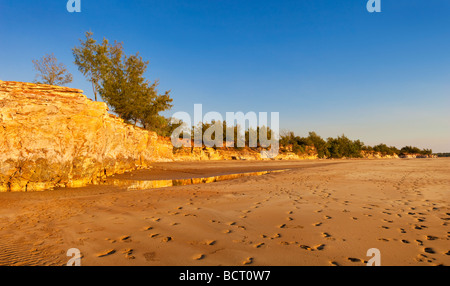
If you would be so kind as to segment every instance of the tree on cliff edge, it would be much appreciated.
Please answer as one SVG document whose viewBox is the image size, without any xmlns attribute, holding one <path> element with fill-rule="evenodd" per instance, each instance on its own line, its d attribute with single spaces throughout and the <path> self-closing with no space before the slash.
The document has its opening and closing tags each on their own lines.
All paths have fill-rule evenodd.
<svg viewBox="0 0 450 286">
<path fill-rule="evenodd" d="M 145 74 L 149 62 L 142 59 L 139 54 L 128 56 L 124 53 L 122 43 L 115 42 L 111 44 L 105 38 L 102 43 L 98 43 L 92 38 L 93 32 L 86 32 L 86 41 L 81 41 L 81 47 L 75 47 L 73 51 L 75 62 L 79 69 L 87 78 L 92 83 L 95 97 L 97 101 L 97 92 L 111 109 L 124 120 L 135 125 L 138 124 L 144 128 L 158 132 L 161 135 L 165 135 L 172 127 L 168 124 L 168 120 L 159 114 L 159 113 L 170 109 L 172 100 L 169 95 L 170 91 L 167 91 L 163 94 L 159 94 L 157 89 L 158 81 L 152 83 L 145 79 Z"/>
<path fill-rule="evenodd" d="M 48 54 L 39 60 L 34 60 L 32 61 L 36 70 L 39 71 L 34 82 L 40 84 L 44 84 L 62 86 L 66 84 L 71 83 L 73 79 L 72 75 L 68 72 L 64 64 L 58 62 L 56 58 L 53 53 L 52 54 Z"/>
<path fill-rule="evenodd" d="M 96 40 L 92 38 L 93 32 L 86 32 L 86 39 L 84 42 L 80 40 L 81 44 L 81 47 L 74 47 L 73 52 L 75 59 L 75 63 L 78 67 L 79 71 L 83 74 L 92 85 L 93 91 L 95 97 L 95 101 L 97 101 L 97 95 L 100 88 L 102 84 L 102 74 L 106 74 L 108 71 L 108 67 L 110 64 L 109 54 L 110 46 L 108 40 L 104 39 L 101 44 L 97 44 Z"/>
</svg>

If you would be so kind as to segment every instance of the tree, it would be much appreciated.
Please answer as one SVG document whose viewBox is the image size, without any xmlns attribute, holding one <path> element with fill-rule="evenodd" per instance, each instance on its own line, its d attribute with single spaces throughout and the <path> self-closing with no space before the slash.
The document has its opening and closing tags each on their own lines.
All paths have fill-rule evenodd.
<svg viewBox="0 0 450 286">
<path fill-rule="evenodd" d="M 99 93 L 112 109 L 123 119 L 134 124 L 140 124 L 142 127 L 147 128 L 156 124 L 161 123 L 160 112 L 170 109 L 172 100 L 167 90 L 163 95 L 159 95 L 157 90 L 158 82 L 150 83 L 144 77 L 147 68 L 148 62 L 144 62 L 138 54 L 130 56 L 124 55 L 121 44 L 115 44 L 111 49 L 111 63 L 107 73 L 102 75 L 102 85 L 99 89 Z"/>
<path fill-rule="evenodd" d="M 75 58 L 75 63 L 78 67 L 79 71 L 83 74 L 92 85 L 93 91 L 95 97 L 95 101 L 98 101 L 97 95 L 102 83 L 102 74 L 107 73 L 108 66 L 110 65 L 110 60 L 108 57 L 110 47 L 108 40 L 104 39 L 101 44 L 97 44 L 96 40 L 92 39 L 93 33 L 91 32 L 86 32 L 86 39 L 83 43 L 80 39 L 81 47 L 77 47 L 73 48 L 73 54 Z"/>
<path fill-rule="evenodd" d="M 73 79 L 72 75 L 68 71 L 63 63 L 59 63 L 53 53 L 52 54 L 48 54 L 43 57 L 39 60 L 33 60 L 34 68 L 39 72 L 37 73 L 35 83 L 62 86 L 66 84 L 71 83 Z M 39 77 L 42 80 L 38 80 Z"/>
<path fill-rule="evenodd" d="M 160 112 L 168 110 L 172 107 L 171 102 L 173 101 L 170 97 L 170 91 L 167 91 L 163 94 L 159 94 L 157 89 L 159 82 L 155 81 L 152 83 L 145 79 L 144 75 L 147 70 L 149 61 L 143 61 L 139 54 L 128 56 L 124 53 L 123 44 L 116 42 L 112 45 L 105 39 L 99 44 L 92 38 L 93 32 L 87 32 L 85 42 L 81 41 L 81 47 L 75 47 L 73 51 L 75 62 L 78 66 L 80 70 L 92 84 L 96 100 L 97 100 L 97 92 L 111 109 L 124 120 L 135 125 L 139 124 L 144 128 L 153 130 L 157 132 L 161 135 L 166 133 L 170 129 L 169 120 L 160 115 Z"/>
<path fill-rule="evenodd" d="M 348 138 L 344 135 L 336 138 L 328 138 L 327 144 L 329 153 L 331 158 L 344 158 L 342 157 L 351 158 L 358 158 L 362 157 L 362 151 L 365 144 L 359 140 L 353 141 Z"/>
<path fill-rule="evenodd" d="M 318 135 L 314 132 L 310 132 L 309 135 L 309 137 L 307 138 L 312 144 L 314 146 L 318 153 L 318 157 L 321 158 L 326 158 L 330 156 L 330 153 L 328 149 L 328 143 Z"/>
</svg>

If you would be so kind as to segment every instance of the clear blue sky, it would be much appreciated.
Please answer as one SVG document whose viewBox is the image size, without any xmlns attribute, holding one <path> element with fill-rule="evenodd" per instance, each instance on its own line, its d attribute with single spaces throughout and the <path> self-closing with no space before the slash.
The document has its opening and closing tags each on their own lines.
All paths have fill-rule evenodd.
<svg viewBox="0 0 450 286">
<path fill-rule="evenodd" d="M 0 0 L 0 80 L 34 81 L 33 60 L 52 52 L 74 74 L 74 82 L 68 86 L 84 89 L 86 96 L 93 97 L 90 85 L 74 66 L 71 50 L 90 29 L 96 38 L 122 41 L 127 54 L 138 52 L 150 62 L 148 76 L 149 80 L 160 79 L 160 91 L 171 90 L 175 106 L 171 112 L 182 111 L 192 113 L 194 103 L 202 103 L 204 111 L 233 112 L 242 111 L 269 112 L 280 111 L 281 128 L 290 129 L 302 136 L 313 130 L 323 137 L 336 136 L 344 133 L 352 139 L 360 139 L 367 144 L 374 145 L 382 142 L 399 147 L 414 145 L 423 148 L 432 148 L 436 152 L 450 151 L 450 0 L 382 0 L 382 13 L 369 14 L 366 10 L 366 0 L 315 0 L 273 1 L 225 0 L 153 1 L 81 0 L 83 12 L 70 14 L 66 9 L 67 0 Z"/>
</svg>

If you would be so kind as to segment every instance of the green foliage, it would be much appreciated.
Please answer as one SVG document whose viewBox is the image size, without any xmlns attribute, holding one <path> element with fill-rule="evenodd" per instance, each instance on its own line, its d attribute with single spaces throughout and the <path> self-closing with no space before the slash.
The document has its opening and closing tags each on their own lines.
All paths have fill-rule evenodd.
<svg viewBox="0 0 450 286">
<path fill-rule="evenodd" d="M 159 94 L 157 89 L 158 81 L 152 83 L 145 79 L 144 73 L 147 71 L 148 61 L 143 61 L 139 54 L 127 56 L 124 52 L 122 43 L 114 42 L 113 46 L 105 38 L 102 43 L 98 44 L 92 37 L 92 33 L 87 31 L 85 42 L 81 41 L 81 47 L 75 47 L 73 51 L 75 62 L 78 66 L 80 70 L 92 84 L 95 96 L 97 101 L 97 92 L 114 112 L 127 122 L 140 125 L 144 128 L 158 132 L 161 135 L 167 135 L 169 131 L 177 128 L 170 125 L 168 119 L 163 117 L 159 113 L 170 109 L 172 100 L 169 95 L 170 91 L 167 91 L 163 94 Z"/>
<path fill-rule="evenodd" d="M 219 121 L 217 122 L 213 121 L 209 123 L 204 122 L 200 123 L 196 126 L 192 126 L 191 133 L 191 138 L 195 138 L 195 134 L 201 134 L 203 139 L 203 137 L 208 130 L 208 129 L 213 128 L 217 124 L 222 127 L 222 132 L 221 136 L 224 143 L 228 142 L 232 142 L 234 148 L 239 150 L 245 147 L 258 148 L 262 147 L 265 148 L 261 141 L 261 137 L 265 137 L 269 140 L 271 140 L 273 131 L 268 127 L 264 126 L 260 128 L 258 127 L 256 130 L 252 128 L 248 128 L 245 130 L 239 125 L 231 125 L 224 121 L 223 122 Z M 216 130 L 210 134 L 212 140 L 214 141 L 216 138 Z M 227 136 L 229 132 L 230 136 Z M 256 146 L 253 145 L 256 143 Z"/>
<path fill-rule="evenodd" d="M 450 153 L 436 153 L 435 155 L 439 157 L 450 157 Z"/>
<path fill-rule="evenodd" d="M 62 86 L 72 82 L 73 78 L 71 74 L 67 70 L 64 64 L 58 62 L 56 58 L 53 53 L 52 54 L 48 54 L 39 60 L 33 60 L 34 67 L 38 73 L 36 77 L 35 83 Z M 36 79 L 40 78 L 40 80 Z"/>
<path fill-rule="evenodd" d="M 304 138 L 297 136 L 292 132 L 287 132 L 286 134 L 282 135 L 281 134 L 280 142 L 280 146 L 285 147 L 291 147 L 293 153 L 299 155 L 305 152 L 305 150 L 304 146 L 307 145 L 304 141 L 305 141 Z"/>
<path fill-rule="evenodd" d="M 320 158 L 326 158 L 331 156 L 329 149 L 328 142 L 327 142 L 322 138 L 314 132 L 310 132 L 308 137 L 307 140 L 314 146 L 317 151 L 319 159 Z"/>
<path fill-rule="evenodd" d="M 433 153 L 431 149 L 424 149 L 422 150 L 416 147 L 409 146 L 405 146 L 400 150 L 400 154 L 403 155 L 411 154 L 428 155 L 432 155 L 432 153 Z"/>
<path fill-rule="evenodd" d="M 348 138 L 344 135 L 337 138 L 328 138 L 327 142 L 328 146 L 328 150 L 331 158 L 362 158 L 362 152 L 364 144 L 359 140 L 353 141 Z"/>
<path fill-rule="evenodd" d="M 399 155 L 400 152 L 399 151 L 396 147 L 389 147 L 385 144 L 380 144 L 375 146 L 374 145 L 373 150 L 374 152 L 378 152 L 385 156 L 388 155 L 392 156 L 396 154 Z"/>
<path fill-rule="evenodd" d="M 406 146 L 400 150 L 395 147 L 389 147 L 385 144 L 380 144 L 373 147 L 364 145 L 364 143 L 359 140 L 352 141 L 344 135 L 336 138 L 328 138 L 326 141 L 319 136 L 314 132 L 310 132 L 307 138 L 297 136 L 292 132 L 285 132 L 280 139 L 280 146 L 285 148 L 288 147 L 292 147 L 292 151 L 297 154 L 300 154 L 306 152 L 307 146 L 314 147 L 317 151 L 319 158 L 359 158 L 363 157 L 363 152 L 373 153 L 374 152 L 382 154 L 383 156 L 390 155 L 390 156 L 397 155 L 415 154 L 424 155 L 432 155 L 432 150 L 428 149 L 424 149 L 422 150 L 416 147 Z"/>
<path fill-rule="evenodd" d="M 72 49 L 75 60 L 75 64 L 77 65 L 79 70 L 87 79 L 92 84 L 94 96 L 96 102 L 98 100 L 97 95 L 100 88 L 102 84 L 102 75 L 107 73 L 110 64 L 110 60 L 108 56 L 110 47 L 108 40 L 104 39 L 101 44 L 97 44 L 96 40 L 92 39 L 93 33 L 91 32 L 86 32 L 86 39 L 84 42 L 80 40 L 81 47 L 76 47 Z"/>
</svg>

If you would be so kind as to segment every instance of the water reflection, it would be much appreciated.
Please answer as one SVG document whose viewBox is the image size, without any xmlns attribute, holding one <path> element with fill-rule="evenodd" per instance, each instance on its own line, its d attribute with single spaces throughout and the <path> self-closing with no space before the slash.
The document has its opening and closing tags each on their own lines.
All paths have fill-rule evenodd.
<svg viewBox="0 0 450 286">
<path fill-rule="evenodd" d="M 124 188 L 128 190 L 136 190 L 153 189 L 170 187 L 177 186 L 183 186 L 199 184 L 205 184 L 235 179 L 243 177 L 260 176 L 272 173 L 275 173 L 287 171 L 288 170 L 278 170 L 274 171 L 266 171 L 245 173 L 233 174 L 222 175 L 210 177 L 202 178 L 179 179 L 173 180 L 127 180 L 110 178 L 106 180 L 106 185 L 112 185 Z"/>
</svg>

